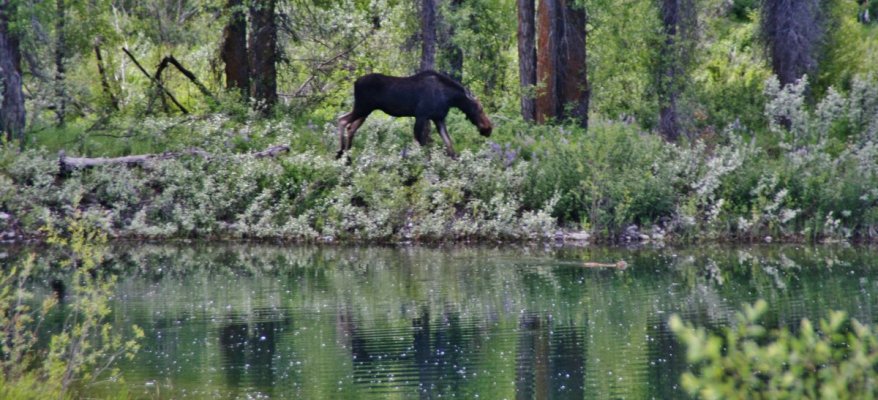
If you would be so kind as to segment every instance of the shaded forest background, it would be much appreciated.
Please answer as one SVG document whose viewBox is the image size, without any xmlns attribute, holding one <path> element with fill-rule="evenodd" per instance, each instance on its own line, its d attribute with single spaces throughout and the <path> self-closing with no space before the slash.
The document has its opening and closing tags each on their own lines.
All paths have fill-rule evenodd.
<svg viewBox="0 0 878 400">
<path fill-rule="evenodd" d="M 876 32 L 870 18 L 878 13 L 878 2 L 845 0 L 670 0 L 584 1 L 485 0 L 213 1 L 69 1 L 2 0 L 2 38 L 5 68 L 4 130 L 10 137 L 18 134 L 28 144 L 50 143 L 70 132 L 56 132 L 60 126 L 85 136 L 103 126 L 93 124 L 109 115 L 171 115 L 228 111 L 244 103 L 273 115 L 308 119 L 315 123 L 331 120 L 351 102 L 351 81 L 371 71 L 405 76 L 421 69 L 438 69 L 460 80 L 484 101 L 490 113 L 539 121 L 572 119 L 584 126 L 589 116 L 632 122 L 673 140 L 683 133 L 691 138 L 720 131 L 733 122 L 758 130 L 766 127 L 760 95 L 768 76 L 775 73 L 783 86 L 809 75 L 809 99 L 819 98 L 828 89 L 849 90 L 853 76 L 871 74 L 878 64 Z M 11 108 L 23 98 L 27 116 Z"/>
</svg>

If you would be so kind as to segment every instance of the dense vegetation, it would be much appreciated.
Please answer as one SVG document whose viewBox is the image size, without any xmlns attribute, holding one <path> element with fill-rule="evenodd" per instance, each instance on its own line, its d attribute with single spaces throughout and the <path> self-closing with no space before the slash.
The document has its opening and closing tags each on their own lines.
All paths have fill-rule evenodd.
<svg viewBox="0 0 878 400">
<path fill-rule="evenodd" d="M 20 133 L 5 128 L 8 142 L 0 152 L 0 233 L 6 238 L 40 236 L 39 226 L 62 223 L 79 212 L 121 237 L 232 237 L 307 240 L 432 240 L 553 238 L 559 230 L 583 230 L 602 240 L 874 240 L 878 226 L 878 87 L 876 79 L 878 28 L 864 15 L 876 2 L 814 0 L 798 9 L 786 9 L 777 1 L 628 0 L 623 7 L 600 0 L 558 3 L 585 12 L 587 79 L 571 97 L 588 105 L 588 122 L 572 108 L 548 114 L 539 108 L 546 91 L 538 59 L 536 87 L 522 87 L 516 18 L 524 3 L 509 0 L 419 1 L 340 1 L 278 0 L 251 4 L 247 1 L 45 2 L 3 0 L 4 41 L 17 41 L 26 121 Z M 335 117 L 350 109 L 352 80 L 370 71 L 407 76 L 425 64 L 459 77 L 481 100 L 495 124 L 494 135 L 485 141 L 457 110 L 449 116 L 449 129 L 463 155 L 453 162 L 437 146 L 421 149 L 411 140 L 412 119 L 373 115 L 359 132 L 349 164 L 333 159 L 337 146 Z M 58 154 L 97 157 L 178 151 L 194 147 L 206 152 L 134 167 L 112 166 L 66 171 L 59 166 Z M 789 47 L 784 37 L 765 27 L 811 18 L 806 45 Z M 235 63 L 233 36 L 243 40 L 249 82 L 236 82 L 228 68 Z M 275 158 L 256 158 L 246 154 L 279 144 L 291 145 L 291 153 Z M 274 30 L 273 36 L 255 37 L 260 23 Z M 194 77 L 188 77 L 169 63 L 169 55 Z M 522 99 L 536 99 L 536 111 L 524 109 Z M 547 56 L 536 39 L 537 57 Z M 277 48 L 258 47 L 267 39 Z"/>
<path fill-rule="evenodd" d="M 844 399 L 871 399 L 875 397 L 875 368 L 878 363 L 878 343 L 872 327 L 851 319 L 842 311 L 831 312 L 828 318 L 820 321 L 817 328 L 806 317 L 796 331 L 792 332 L 786 328 L 771 330 L 759 324 L 767 309 L 767 303 L 761 300 L 752 305 L 745 305 L 743 312 L 738 313 L 736 325 L 725 330 L 723 335 L 708 334 L 704 329 L 684 324 L 678 316 L 673 316 L 668 324 L 687 348 L 687 360 L 694 365 L 695 373 L 684 373 L 681 380 L 684 387 L 690 394 L 706 399 L 819 399 L 823 398 Z"/>
<path fill-rule="evenodd" d="M 120 375 L 115 362 L 126 358 L 130 360 L 139 349 L 138 341 L 143 338 L 144 332 L 136 325 L 118 326 L 113 321 L 110 304 L 115 291 L 116 276 L 100 267 L 106 253 L 107 235 L 86 220 L 77 216 L 66 221 L 63 231 L 50 226 L 45 227 L 47 241 L 60 256 L 52 258 L 37 258 L 34 253 L 27 254 L 23 260 L 0 270 L 0 359 L 0 399 L 21 399 L 74 398 L 78 390 L 93 384 L 118 381 Z M 47 295 L 34 288 L 35 277 L 50 276 L 54 274 L 69 274 L 69 287 L 57 280 L 53 285 L 53 292 Z M 118 393 L 119 398 L 126 397 L 126 392 Z"/>
</svg>

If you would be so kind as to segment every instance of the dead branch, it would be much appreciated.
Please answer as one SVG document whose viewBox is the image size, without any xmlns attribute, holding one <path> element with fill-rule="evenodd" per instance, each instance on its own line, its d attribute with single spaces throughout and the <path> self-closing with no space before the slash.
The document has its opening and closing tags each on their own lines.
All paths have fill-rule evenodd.
<svg viewBox="0 0 878 400">
<path fill-rule="evenodd" d="M 175 67 L 195 85 L 201 92 L 215 103 L 217 102 L 215 97 L 197 78 L 191 71 L 182 66 L 176 58 L 172 56 L 165 56 L 160 63 L 155 76 L 157 80 L 161 81 L 161 73 L 168 65 L 172 65 Z"/>
<path fill-rule="evenodd" d="M 78 157 L 68 157 L 63 150 L 59 153 L 59 161 L 61 174 L 65 175 L 75 170 L 107 165 L 122 165 L 130 167 L 140 166 L 141 167 L 146 166 L 154 162 L 159 161 L 174 159 L 184 156 L 197 156 L 207 160 L 215 159 L 215 156 L 201 149 L 195 148 L 191 148 L 177 152 L 167 152 L 155 154 L 147 154 L 108 158 L 100 157 L 96 158 Z M 277 145 L 261 151 L 245 154 L 244 156 L 256 158 L 273 158 L 290 151 L 290 147 L 286 145 Z"/>
<path fill-rule="evenodd" d="M 184 106 L 180 104 L 170 91 L 164 87 L 160 81 L 156 79 L 147 72 L 128 49 L 123 47 L 122 49 L 125 53 L 134 63 L 142 73 L 173 101 L 176 106 L 185 114 L 189 114 L 189 112 Z"/>
</svg>

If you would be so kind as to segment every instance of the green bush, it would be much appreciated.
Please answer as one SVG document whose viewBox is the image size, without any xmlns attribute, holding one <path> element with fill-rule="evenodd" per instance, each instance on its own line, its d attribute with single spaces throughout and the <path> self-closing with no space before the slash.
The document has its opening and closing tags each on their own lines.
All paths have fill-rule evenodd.
<svg viewBox="0 0 878 400">
<path fill-rule="evenodd" d="M 878 395 L 878 339 L 871 328 L 849 318 L 842 312 L 832 312 L 827 320 L 821 320 L 816 329 L 808 319 L 803 319 L 795 334 L 786 328 L 769 329 L 759 323 L 767 309 L 767 303 L 761 300 L 752 305 L 745 305 L 743 312 L 737 314 L 737 324 L 717 335 L 683 322 L 677 314 L 671 317 L 669 323 L 672 330 L 686 348 L 687 360 L 692 366 L 692 371 L 684 373 L 681 378 L 682 386 L 691 395 L 706 399 L 872 399 Z"/>
<path fill-rule="evenodd" d="M 138 326 L 120 327 L 111 322 L 109 302 L 114 293 L 115 279 L 99 267 L 104 258 L 107 237 L 93 217 L 76 212 L 74 217 L 67 220 L 63 230 L 50 225 L 45 227 L 48 243 L 59 249 L 64 256 L 56 266 L 45 262 L 38 263 L 33 252 L 11 268 L 0 271 L 0 398 L 17 399 L 76 398 L 76 392 L 81 386 L 101 382 L 119 382 L 121 378 L 113 362 L 124 357 L 130 360 L 139 349 L 138 340 L 145 334 Z M 69 268 L 68 290 L 70 296 L 62 302 L 53 295 L 37 296 L 31 286 L 36 276 L 51 273 L 50 268 Z"/>
</svg>

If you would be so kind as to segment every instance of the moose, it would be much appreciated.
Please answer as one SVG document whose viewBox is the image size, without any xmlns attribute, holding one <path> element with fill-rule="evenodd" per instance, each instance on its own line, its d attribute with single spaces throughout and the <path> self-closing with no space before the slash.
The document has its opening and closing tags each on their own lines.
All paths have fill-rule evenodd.
<svg viewBox="0 0 878 400">
<path fill-rule="evenodd" d="M 378 109 L 392 116 L 415 117 L 414 137 L 422 147 L 430 142 L 430 120 L 434 123 L 445 145 L 447 154 L 452 158 L 456 157 L 451 139 L 446 128 L 445 119 L 452 106 L 462 111 L 470 122 L 477 126 L 481 135 L 488 137 L 492 131 L 492 124 L 479 102 L 467 89 L 450 77 L 435 71 L 427 70 L 408 77 L 397 77 L 374 73 L 360 77 L 354 84 L 354 109 L 338 118 L 338 131 L 340 146 L 336 158 L 340 158 L 346 150 L 350 150 L 356 132 L 370 114 Z"/>
</svg>

